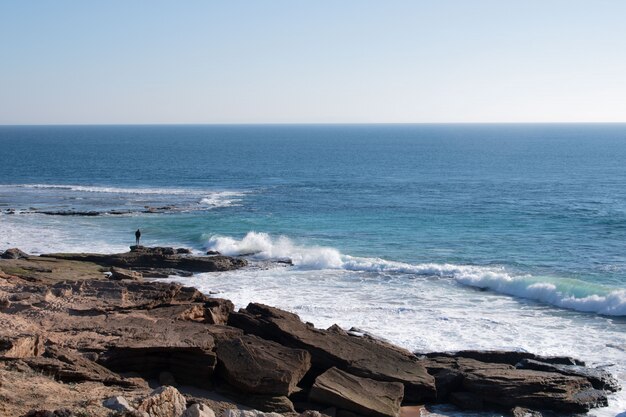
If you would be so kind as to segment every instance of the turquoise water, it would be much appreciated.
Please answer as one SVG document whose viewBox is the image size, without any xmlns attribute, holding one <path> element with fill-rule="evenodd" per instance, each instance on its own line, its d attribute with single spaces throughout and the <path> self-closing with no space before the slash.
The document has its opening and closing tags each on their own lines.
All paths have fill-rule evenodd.
<svg viewBox="0 0 626 417">
<path fill-rule="evenodd" d="M 134 230 L 141 228 L 145 244 L 186 245 L 199 252 L 212 248 L 231 255 L 248 254 L 253 266 L 247 270 L 183 280 L 207 291 L 218 291 L 241 307 L 250 301 L 261 301 L 287 308 L 320 325 L 355 325 L 415 350 L 443 350 L 467 348 L 514 348 L 553 354 L 572 354 L 599 364 L 612 363 L 621 381 L 626 379 L 626 125 L 384 125 L 294 126 L 134 126 L 0 127 L 0 249 L 16 245 L 30 252 L 123 250 L 134 241 Z M 44 215 L 39 211 L 96 211 L 102 215 L 93 217 Z M 278 268 L 265 261 L 280 258 L 293 258 L 294 267 Z M 626 407 L 622 393 L 604 416 Z M 144 213 L 151 206 L 158 213 Z"/>
</svg>

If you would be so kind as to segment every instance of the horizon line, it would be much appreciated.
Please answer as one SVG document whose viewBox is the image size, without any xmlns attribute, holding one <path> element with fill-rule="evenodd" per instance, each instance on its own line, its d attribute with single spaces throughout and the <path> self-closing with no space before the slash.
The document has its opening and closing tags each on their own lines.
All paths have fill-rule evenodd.
<svg viewBox="0 0 626 417">
<path fill-rule="evenodd" d="M 456 122 L 451 122 L 257 122 L 227 123 L 195 122 L 131 123 L 8 123 L 6 124 L 0 123 L 0 127 L 71 127 L 108 126 L 112 127 L 117 126 L 355 126 L 406 125 L 613 125 L 626 124 L 626 121 L 589 122 L 590 121 L 573 122 L 569 121 L 565 122 L 559 121 L 545 122 Z"/>
</svg>

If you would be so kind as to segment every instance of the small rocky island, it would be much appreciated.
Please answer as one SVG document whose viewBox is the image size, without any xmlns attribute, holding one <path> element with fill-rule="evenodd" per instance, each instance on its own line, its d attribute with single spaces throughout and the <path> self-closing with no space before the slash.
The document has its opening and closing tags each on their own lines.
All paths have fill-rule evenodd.
<svg viewBox="0 0 626 417">
<path fill-rule="evenodd" d="M 348 332 L 335 325 L 323 330 L 301 321 L 297 315 L 269 306 L 253 303 L 236 312 L 230 300 L 208 297 L 192 287 L 143 279 L 245 268 L 245 259 L 218 255 L 194 256 L 186 249 L 135 247 L 123 254 L 50 254 L 32 257 L 16 249 L 5 250 L 0 259 L 0 416 L 65 417 L 145 416 L 152 417 L 324 417 L 417 417 L 428 404 L 447 403 L 465 410 L 490 410 L 516 416 L 540 416 L 542 412 L 570 415 L 607 405 L 607 394 L 620 389 L 615 379 L 604 370 L 588 367 L 580 361 L 570 357 L 542 357 L 526 352 L 494 351 L 474 351 L 416 354 L 367 335 Z"/>
</svg>

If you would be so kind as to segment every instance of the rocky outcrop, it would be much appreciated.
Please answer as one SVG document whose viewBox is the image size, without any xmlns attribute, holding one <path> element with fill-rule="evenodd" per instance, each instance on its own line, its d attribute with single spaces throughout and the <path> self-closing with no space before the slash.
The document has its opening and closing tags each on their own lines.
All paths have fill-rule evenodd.
<svg viewBox="0 0 626 417">
<path fill-rule="evenodd" d="M 357 376 L 390 382 L 401 382 L 404 386 L 405 398 L 410 401 L 426 401 L 436 398 L 435 380 L 411 353 L 370 338 L 342 334 L 335 331 L 316 329 L 311 325 L 303 323 L 297 315 L 264 305 L 252 303 L 244 309 L 230 315 L 229 325 L 240 328 L 246 332 L 290 347 L 307 350 L 311 355 L 313 365 L 320 374 L 333 367 L 349 372 Z"/>
<path fill-rule="evenodd" d="M 584 412 L 594 407 L 607 405 L 606 392 L 593 389 L 592 384 L 585 378 L 557 373 L 523 369 L 518 369 L 506 363 L 488 363 L 464 357 L 456 358 L 448 354 L 438 356 L 433 354 L 421 361 L 431 373 L 435 375 L 439 394 L 438 401 L 450 401 L 461 408 L 470 409 L 478 409 L 498 407 L 526 407 L 532 409 L 546 409 L 559 412 L 569 413 Z"/>
<path fill-rule="evenodd" d="M 141 272 L 134 271 L 126 269 L 115 267 L 110 267 L 110 273 L 109 279 L 114 280 L 122 280 L 141 281 L 143 280 L 143 276 Z"/>
<path fill-rule="evenodd" d="M 130 252 L 109 255 L 105 254 L 74 254 L 70 253 L 60 254 L 47 254 L 42 256 L 49 258 L 89 262 L 108 267 L 131 268 L 135 270 L 139 268 L 149 268 L 153 270 L 163 269 L 170 270 L 180 270 L 190 272 L 203 272 L 226 271 L 240 268 L 247 265 L 247 261 L 243 259 L 224 256 L 191 256 L 187 250 L 164 247 L 154 247 L 132 246 Z"/>
<path fill-rule="evenodd" d="M 353 412 L 363 416 L 374 417 L 398 417 L 404 392 L 404 385 L 398 382 L 382 382 L 366 378 L 361 378 L 335 368 L 332 368 L 323 374 L 317 377 L 309 395 L 311 401 L 332 406 Z"/>
<path fill-rule="evenodd" d="M 214 411 L 209 407 L 203 404 L 196 403 L 187 408 L 187 410 L 183 413 L 181 417 L 216 417 Z"/>
<path fill-rule="evenodd" d="M 24 252 L 17 248 L 10 248 L 0 254 L 0 258 L 5 259 L 17 259 L 28 258 L 29 256 L 28 254 Z"/>
<path fill-rule="evenodd" d="M 604 370 L 600 369 L 574 365 L 563 365 L 548 363 L 530 359 L 524 359 L 515 366 L 520 369 L 529 369 L 542 371 L 559 373 L 565 375 L 581 377 L 589 381 L 595 389 L 603 390 L 613 392 L 620 390 L 620 387 L 617 381 L 611 374 Z"/>
<path fill-rule="evenodd" d="M 593 408 L 608 405 L 606 393 L 593 389 L 591 385 L 586 379 L 538 371 L 514 369 L 516 370 L 484 370 L 465 375 L 463 382 L 463 388 L 481 399 L 487 404 L 501 406 L 510 408 L 518 406 L 536 409 L 548 409 L 554 411 L 566 413 L 577 413 L 586 412 Z"/>
<path fill-rule="evenodd" d="M 549 357 L 537 355 L 529 352 L 517 351 L 507 351 L 489 350 L 485 351 L 471 350 L 463 350 L 456 352 L 438 352 L 426 353 L 425 356 L 436 358 L 440 357 L 463 358 L 473 359 L 485 363 L 499 363 L 514 366 L 521 361 L 525 359 L 530 359 L 539 361 L 544 363 L 568 365 L 574 365 L 585 366 L 584 362 L 571 357 L 561 356 L 551 356 Z"/>
<path fill-rule="evenodd" d="M 242 391 L 257 394 L 280 396 L 288 396 L 293 392 L 299 382 L 309 369 L 311 364 L 310 354 L 306 350 L 288 348 L 273 342 L 264 340 L 254 336 L 243 336 L 219 342 L 216 351 L 220 366 L 220 375 L 232 386 Z"/>
</svg>

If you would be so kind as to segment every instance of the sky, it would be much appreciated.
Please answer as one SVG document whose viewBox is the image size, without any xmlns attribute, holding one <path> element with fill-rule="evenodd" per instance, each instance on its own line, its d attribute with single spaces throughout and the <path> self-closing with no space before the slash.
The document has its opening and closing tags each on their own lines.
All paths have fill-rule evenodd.
<svg viewBox="0 0 626 417">
<path fill-rule="evenodd" d="M 626 122 L 626 0 L 431 0 L 427 1 L 309 0 L 208 1 L 110 0 L 97 2 L 78 0 L 0 0 L 0 124 L 278 123 Z"/>
</svg>

